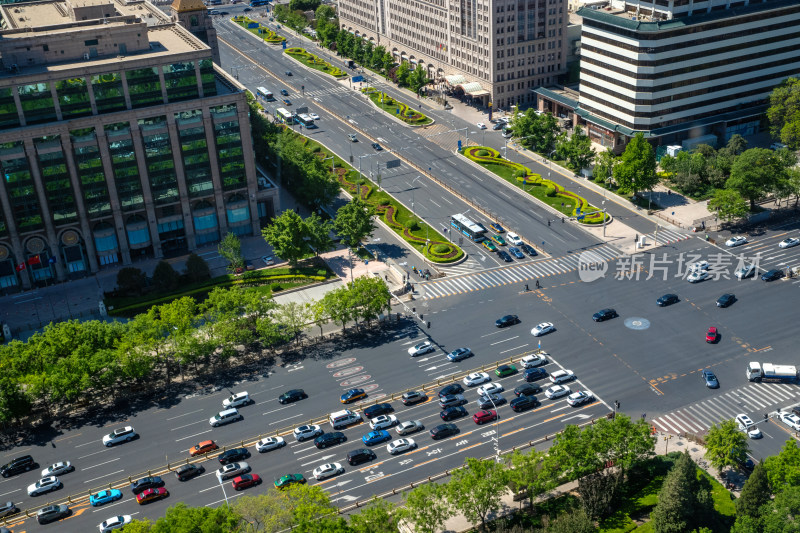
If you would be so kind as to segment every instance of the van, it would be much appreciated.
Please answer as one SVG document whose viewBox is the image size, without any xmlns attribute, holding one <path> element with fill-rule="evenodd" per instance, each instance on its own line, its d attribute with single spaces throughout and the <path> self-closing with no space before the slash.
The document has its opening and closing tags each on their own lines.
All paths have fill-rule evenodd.
<svg viewBox="0 0 800 533">
<path fill-rule="evenodd" d="M 341 429 L 351 425 L 363 421 L 360 415 L 348 409 L 344 410 L 338 411 L 330 414 L 329 421 L 333 429 Z"/>
<path fill-rule="evenodd" d="M 37 466 L 31 455 L 26 455 L 14 459 L 0 468 L 0 474 L 5 478 L 23 472 L 29 471 Z"/>
<path fill-rule="evenodd" d="M 209 424 L 215 427 L 239 420 L 243 418 L 239 413 L 237 409 L 233 408 L 219 412 L 216 416 L 209 418 Z"/>
</svg>

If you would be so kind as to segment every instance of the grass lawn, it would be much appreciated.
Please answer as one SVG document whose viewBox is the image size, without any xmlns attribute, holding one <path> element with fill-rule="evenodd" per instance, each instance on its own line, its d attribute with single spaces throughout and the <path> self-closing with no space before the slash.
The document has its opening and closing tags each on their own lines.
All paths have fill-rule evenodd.
<svg viewBox="0 0 800 533">
<path fill-rule="evenodd" d="M 416 125 L 424 125 L 432 122 L 432 120 L 421 112 L 411 109 L 408 105 L 378 91 L 370 87 L 361 90 L 370 98 L 370 100 L 377 106 L 387 113 L 400 119 L 409 124 Z"/>
<path fill-rule="evenodd" d="M 346 72 L 336 67 L 314 55 L 308 52 L 304 49 L 295 47 L 296 48 L 288 48 L 284 51 L 286 55 L 303 64 L 309 67 L 337 78 L 347 76 Z"/>
<path fill-rule="evenodd" d="M 257 22 L 245 16 L 235 16 L 232 20 L 236 23 L 263 40 L 270 43 L 275 44 L 280 43 L 286 39 L 282 37 L 266 27 L 261 25 L 252 28 L 248 27 L 251 24 L 258 24 Z"/>
</svg>

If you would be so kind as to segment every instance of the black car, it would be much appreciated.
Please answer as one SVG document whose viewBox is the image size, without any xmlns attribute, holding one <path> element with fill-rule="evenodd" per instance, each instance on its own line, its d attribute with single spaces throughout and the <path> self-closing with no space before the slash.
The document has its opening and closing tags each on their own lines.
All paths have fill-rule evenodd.
<svg viewBox="0 0 800 533">
<path fill-rule="evenodd" d="M 287 90 L 285 89 L 281 89 L 280 92 L 280 94 L 284 96 L 288 96 L 289 94 Z"/>
<path fill-rule="evenodd" d="M 506 315 L 499 319 L 495 322 L 496 327 L 501 328 L 516 324 L 520 322 L 520 321 L 517 315 Z"/>
<path fill-rule="evenodd" d="M 537 406 L 541 404 L 536 397 L 523 395 L 517 398 L 513 399 L 510 403 L 510 408 L 516 412 L 520 412 Z"/>
<path fill-rule="evenodd" d="M 541 368 L 529 368 L 524 371 L 524 377 L 526 382 L 531 382 L 539 380 L 547 377 L 548 373 L 545 369 Z"/>
<path fill-rule="evenodd" d="M 371 146 L 374 150 L 378 151 L 382 151 L 383 149 L 379 143 L 372 143 Z"/>
<path fill-rule="evenodd" d="M 523 244 L 518 247 L 524 252 L 530 256 L 532 257 L 538 255 L 537 251 L 530 245 L 526 243 Z"/>
<path fill-rule="evenodd" d="M 429 431 L 431 436 L 434 440 L 449 437 L 455 435 L 459 433 L 458 427 L 454 424 L 448 423 L 438 425 Z"/>
<path fill-rule="evenodd" d="M 592 319 L 596 322 L 600 322 L 614 318 L 618 317 L 617 313 L 614 309 L 609 308 L 603 309 L 593 314 Z"/>
<path fill-rule="evenodd" d="M 246 459 L 250 457 L 250 452 L 245 448 L 235 448 L 226 451 L 221 454 L 218 458 L 220 464 L 224 465 Z"/>
<path fill-rule="evenodd" d="M 494 394 L 484 395 L 479 397 L 477 402 L 480 409 L 492 409 L 499 406 L 504 405 L 508 401 L 501 395 L 496 393 L 492 393 Z"/>
<path fill-rule="evenodd" d="M 428 396 L 424 392 L 414 391 L 410 391 L 402 394 L 401 400 L 404 405 L 411 405 L 427 400 Z"/>
<path fill-rule="evenodd" d="M 248 7 L 244 9 L 243 12 L 251 12 L 252 10 L 253 9 Z"/>
<path fill-rule="evenodd" d="M 316 438 L 314 441 L 315 446 L 319 449 L 322 449 L 331 446 L 343 443 L 347 440 L 346 436 L 341 432 L 334 432 L 330 433 L 326 433 Z"/>
<path fill-rule="evenodd" d="M 291 71 L 287 71 L 285 72 L 286 76 L 291 76 L 293 75 Z"/>
<path fill-rule="evenodd" d="M 176 476 L 179 481 L 185 481 L 192 478 L 197 476 L 205 472 L 205 468 L 201 465 L 192 464 L 188 464 L 180 467 L 175 471 Z"/>
<path fill-rule="evenodd" d="M 542 388 L 538 385 L 526 383 L 519 386 L 514 389 L 514 394 L 517 396 L 531 396 L 541 392 Z"/>
<path fill-rule="evenodd" d="M 5 478 L 22 472 L 26 472 L 38 466 L 30 455 L 26 455 L 14 459 L 0 468 L 0 473 L 4 479 Z"/>
<path fill-rule="evenodd" d="M 136 481 L 131 485 L 131 489 L 134 494 L 138 494 L 148 489 L 153 488 L 159 488 L 164 486 L 165 482 L 160 477 L 156 476 L 142 478 Z"/>
<path fill-rule="evenodd" d="M 665 294 L 657 300 L 657 306 L 664 307 L 678 302 L 678 296 L 674 294 Z"/>
<path fill-rule="evenodd" d="M 284 404 L 291 403 L 308 398 L 308 396 L 303 389 L 294 389 L 286 392 L 281 395 L 278 399 L 279 403 Z"/>
<path fill-rule="evenodd" d="M 61 519 L 70 515 L 71 511 L 68 506 L 63 504 L 61 505 L 50 505 L 39 510 L 36 515 L 38 524 L 47 524 Z"/>
<path fill-rule="evenodd" d="M 364 463 L 376 459 L 376 454 L 372 450 L 364 448 L 359 449 L 348 452 L 347 456 L 347 460 L 350 465 L 356 465 Z"/>
<path fill-rule="evenodd" d="M 465 408 L 460 406 L 450 407 L 441 411 L 440 416 L 443 420 L 448 421 L 463 417 L 468 416 L 468 412 Z"/>
<path fill-rule="evenodd" d="M 220 11 L 219 10 L 218 15 L 223 16 L 231 14 L 227 11 Z"/>
<path fill-rule="evenodd" d="M 510 255 L 506 252 L 500 249 L 497 253 L 500 258 L 504 261 L 507 262 L 511 262 L 513 261 Z"/>
<path fill-rule="evenodd" d="M 439 398 L 449 395 L 454 394 L 459 394 L 465 391 L 459 383 L 454 383 L 447 386 L 440 390 L 438 394 Z"/>
<path fill-rule="evenodd" d="M 4 504 L 0 505 L 0 518 L 11 516 L 15 514 L 20 512 L 20 509 L 16 507 L 13 501 L 9 501 Z"/>
<path fill-rule="evenodd" d="M 499 123 L 494 124 L 492 128 L 492 130 L 496 131 L 501 130 L 505 127 L 505 123 L 501 122 L 497 122 Z"/>
<path fill-rule="evenodd" d="M 390 404 L 386 403 L 380 403 L 382 404 L 377 404 L 364 409 L 364 413 L 369 419 L 374 418 L 381 415 L 392 413 L 394 409 Z"/>
<path fill-rule="evenodd" d="M 736 301 L 736 298 L 734 294 L 723 294 L 716 302 L 717 307 L 726 308 Z"/>
<path fill-rule="evenodd" d="M 761 280 L 769 282 L 769 281 L 773 281 L 784 277 L 784 272 L 778 269 L 774 269 L 766 272 L 761 276 Z"/>
</svg>

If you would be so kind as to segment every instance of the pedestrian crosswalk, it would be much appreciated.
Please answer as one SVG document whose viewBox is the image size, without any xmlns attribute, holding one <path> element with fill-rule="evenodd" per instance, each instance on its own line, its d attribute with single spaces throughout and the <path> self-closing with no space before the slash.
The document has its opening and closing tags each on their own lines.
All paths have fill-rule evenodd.
<svg viewBox="0 0 800 533">
<path fill-rule="evenodd" d="M 675 243 L 681 241 L 691 238 L 690 234 L 680 230 L 664 228 L 659 228 L 657 232 L 654 232 L 645 236 L 647 239 L 648 243 L 655 242 L 657 246 Z"/>
<path fill-rule="evenodd" d="M 465 274 L 475 273 L 484 269 L 484 266 L 477 259 L 470 255 L 464 262 L 454 266 L 443 267 L 442 270 L 446 271 L 448 276 L 453 276 Z"/>
<path fill-rule="evenodd" d="M 317 90 L 305 91 L 304 95 L 308 97 L 314 97 L 325 96 L 333 94 L 342 94 L 346 93 L 353 92 L 353 90 L 347 86 L 339 85 L 339 86 L 321 89 Z"/>
<path fill-rule="evenodd" d="M 558 275 L 577 270 L 579 253 L 569 255 L 518 264 L 459 275 L 430 281 L 419 284 L 419 289 L 425 299 L 433 299 L 485 289 L 513 283 L 526 282 L 554 275 Z M 612 247 L 604 244 L 590 250 L 606 261 L 610 261 L 619 257 L 620 253 Z"/>
<path fill-rule="evenodd" d="M 761 420 L 765 414 L 800 403 L 800 386 L 788 383 L 750 383 L 726 393 L 716 395 L 706 400 L 692 404 L 651 420 L 652 425 L 661 431 L 674 434 L 686 433 L 700 435 L 706 433 L 712 424 L 735 418 L 739 414 L 747 414 L 752 420 Z"/>
</svg>

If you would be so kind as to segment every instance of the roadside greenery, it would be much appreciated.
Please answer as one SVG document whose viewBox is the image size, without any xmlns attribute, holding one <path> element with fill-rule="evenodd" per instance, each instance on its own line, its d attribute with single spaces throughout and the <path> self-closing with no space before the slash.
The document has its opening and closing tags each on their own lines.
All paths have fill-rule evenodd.
<svg viewBox="0 0 800 533">
<path fill-rule="evenodd" d="M 246 29 L 266 42 L 273 44 L 279 44 L 285 40 L 285 38 L 266 27 L 244 15 L 238 15 L 233 17 L 233 22 Z"/>
<path fill-rule="evenodd" d="M 714 467 L 721 471 L 728 467 L 735 467 L 744 463 L 749 452 L 748 436 L 746 432 L 739 430 L 737 422 L 733 418 L 716 424 L 712 424 L 704 440 L 707 448 L 706 456 Z"/>
<path fill-rule="evenodd" d="M 789 77 L 772 91 L 770 98 L 770 106 L 767 110 L 766 114 L 770 127 L 770 132 L 773 138 L 788 146 L 792 150 L 800 150 L 800 78 L 794 77 Z"/>
<path fill-rule="evenodd" d="M 389 114 L 398 118 L 404 122 L 413 125 L 423 125 L 431 123 L 431 119 L 422 113 L 411 108 L 406 104 L 397 100 L 390 96 L 383 93 L 372 87 L 367 87 L 360 90 L 366 94 L 375 105 Z"/>
<path fill-rule="evenodd" d="M 301 63 L 314 69 L 328 74 L 334 77 L 339 78 L 346 76 L 346 72 L 334 66 L 315 55 L 302 48 L 296 47 L 284 49 L 285 54 Z"/>
<path fill-rule="evenodd" d="M 262 235 L 267 243 L 272 247 L 274 252 L 280 257 L 287 260 L 292 266 L 296 266 L 301 259 L 307 256 L 311 249 L 317 255 L 331 250 L 334 246 L 329 234 L 332 226 L 330 221 L 324 220 L 314 212 L 304 220 L 294 211 L 290 209 L 285 211 L 279 216 L 273 219 L 266 227 L 262 228 Z"/>
</svg>

